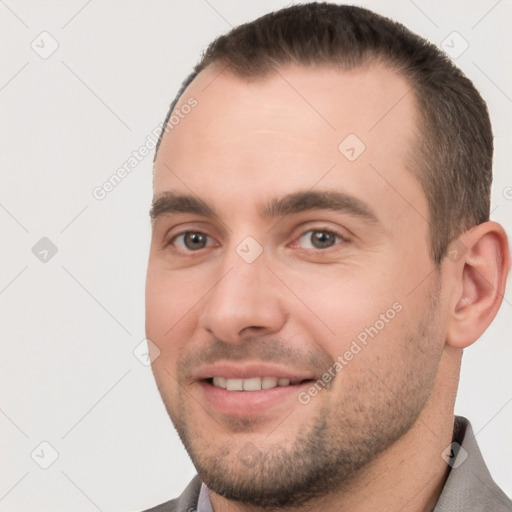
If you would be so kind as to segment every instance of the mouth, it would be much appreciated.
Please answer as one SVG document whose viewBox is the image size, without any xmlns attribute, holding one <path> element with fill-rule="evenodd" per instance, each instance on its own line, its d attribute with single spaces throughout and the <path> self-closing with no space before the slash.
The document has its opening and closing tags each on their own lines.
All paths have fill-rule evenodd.
<svg viewBox="0 0 512 512">
<path fill-rule="evenodd" d="M 215 387 L 224 389 L 228 391 L 247 391 L 251 392 L 258 391 L 267 390 L 279 387 L 286 387 L 295 386 L 307 382 L 313 382 L 313 379 L 293 379 L 269 376 L 263 377 L 236 378 L 214 377 L 205 379 L 205 382 Z"/>
<path fill-rule="evenodd" d="M 197 400 L 210 416 L 215 416 L 220 419 L 229 420 L 229 417 L 258 418 L 262 421 L 277 417 L 285 410 L 292 410 L 297 407 L 304 407 L 299 400 L 301 392 L 303 392 L 316 381 L 316 375 L 310 368 L 286 366 L 264 361 L 220 361 L 200 367 L 192 376 L 197 392 Z"/>
<path fill-rule="evenodd" d="M 296 379 L 268 376 L 261 377 L 235 378 L 219 377 L 215 376 L 198 381 L 201 391 L 200 402 L 204 403 L 204 408 L 215 415 L 220 415 L 226 418 L 254 418 L 258 417 L 270 419 L 282 415 L 285 410 L 303 407 L 299 401 L 299 395 L 313 383 L 315 379 Z"/>
</svg>

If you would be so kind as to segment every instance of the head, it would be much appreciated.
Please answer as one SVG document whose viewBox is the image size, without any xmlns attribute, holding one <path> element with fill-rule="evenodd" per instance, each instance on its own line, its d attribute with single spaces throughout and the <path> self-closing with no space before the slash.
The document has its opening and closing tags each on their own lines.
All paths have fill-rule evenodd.
<svg viewBox="0 0 512 512">
<path fill-rule="evenodd" d="M 215 492 L 230 499 L 262 506 L 294 506 L 349 484 L 421 422 L 453 414 L 460 350 L 475 341 L 490 323 L 499 306 L 509 262 L 505 234 L 489 217 L 492 152 L 492 135 L 486 105 L 470 81 L 433 46 L 400 25 L 362 8 L 324 4 L 308 4 L 288 8 L 237 28 L 213 42 L 172 103 L 155 157 L 153 233 L 147 280 L 147 335 L 161 352 L 153 363 L 155 377 L 169 414 L 203 480 Z M 285 385 L 257 391 L 253 389 L 274 385 L 279 377 Z M 191 100 L 196 103 L 186 116 L 181 112 Z M 167 124 L 175 113 L 181 114 L 179 124 Z"/>
</svg>

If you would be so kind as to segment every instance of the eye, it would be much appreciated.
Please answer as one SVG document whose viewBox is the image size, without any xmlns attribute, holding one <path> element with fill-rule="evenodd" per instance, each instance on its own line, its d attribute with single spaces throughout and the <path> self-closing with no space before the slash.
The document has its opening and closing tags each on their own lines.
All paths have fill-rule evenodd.
<svg viewBox="0 0 512 512">
<path fill-rule="evenodd" d="M 302 235 L 299 239 L 298 244 L 301 248 L 310 249 L 327 249 L 344 240 L 341 236 L 331 231 L 325 230 L 309 230 Z"/>
<path fill-rule="evenodd" d="M 207 235 L 201 232 L 193 231 L 189 231 L 180 234 L 174 237 L 171 241 L 172 244 L 185 251 L 197 251 L 202 249 L 208 247 L 215 245 L 214 241 Z"/>
</svg>

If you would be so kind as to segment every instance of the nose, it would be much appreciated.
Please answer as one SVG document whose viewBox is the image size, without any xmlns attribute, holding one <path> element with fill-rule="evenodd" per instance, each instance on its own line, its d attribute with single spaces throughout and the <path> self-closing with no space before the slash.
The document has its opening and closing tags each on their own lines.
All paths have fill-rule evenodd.
<svg viewBox="0 0 512 512">
<path fill-rule="evenodd" d="M 260 336 L 278 333 L 286 322 L 287 316 L 282 296 L 283 290 L 279 288 L 279 282 L 267 266 L 266 260 L 263 256 L 251 263 L 246 263 L 236 254 L 223 264 L 222 272 L 212 290 L 205 298 L 199 320 L 199 325 L 205 330 L 217 338 L 227 343 L 238 343 L 250 336 Z"/>
</svg>

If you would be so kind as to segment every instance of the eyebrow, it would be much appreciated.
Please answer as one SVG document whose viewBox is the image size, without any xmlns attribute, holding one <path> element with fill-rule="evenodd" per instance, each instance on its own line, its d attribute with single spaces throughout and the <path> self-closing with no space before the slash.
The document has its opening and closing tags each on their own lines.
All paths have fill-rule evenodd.
<svg viewBox="0 0 512 512">
<path fill-rule="evenodd" d="M 359 199 L 342 192 L 328 191 L 313 191 L 309 191 L 299 192 L 288 195 L 281 198 L 277 198 L 272 200 L 260 210 L 262 216 L 272 218 L 295 214 L 311 210 L 332 210 L 338 212 L 344 213 L 361 218 L 371 223 L 377 223 L 378 219 L 374 211 L 366 203 Z"/>
<path fill-rule="evenodd" d="M 361 200 L 345 193 L 332 191 L 310 191 L 292 193 L 281 198 L 271 199 L 268 203 L 262 206 L 259 210 L 260 215 L 265 218 L 276 218 L 312 210 L 330 210 L 345 213 L 362 219 L 370 223 L 378 223 L 378 219 L 371 207 Z M 195 196 L 168 191 L 156 196 L 153 200 L 150 215 L 152 222 L 162 215 L 169 214 L 189 213 L 209 217 L 219 217 L 214 208 Z"/>
<path fill-rule="evenodd" d="M 150 211 L 150 217 L 153 222 L 159 217 L 166 214 L 190 213 L 203 216 L 212 217 L 217 215 L 213 208 L 203 201 L 193 195 L 183 194 L 167 191 L 153 198 L 152 205 Z"/>
</svg>

